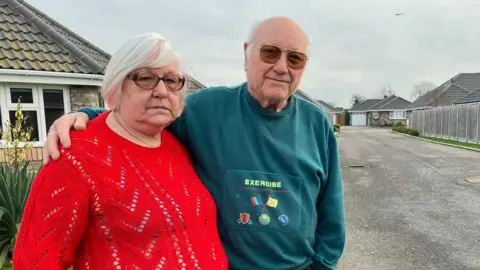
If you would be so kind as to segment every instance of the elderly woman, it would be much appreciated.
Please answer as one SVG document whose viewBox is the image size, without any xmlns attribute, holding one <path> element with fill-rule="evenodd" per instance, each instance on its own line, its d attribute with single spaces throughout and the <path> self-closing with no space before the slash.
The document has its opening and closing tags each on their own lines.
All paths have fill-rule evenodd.
<svg viewBox="0 0 480 270">
<path fill-rule="evenodd" d="M 227 261 L 217 232 L 216 209 L 213 199 L 196 174 L 186 151 L 171 133 L 164 129 L 182 113 L 185 78 L 180 73 L 179 58 L 174 49 L 160 34 L 144 34 L 127 41 L 112 58 L 106 70 L 103 85 L 103 94 L 108 106 L 112 109 L 90 122 L 86 130 L 82 132 L 72 132 L 72 147 L 61 149 L 61 158 L 43 167 L 34 183 L 26 206 L 15 249 L 13 262 L 15 270 L 28 269 L 66 269 L 72 266 L 77 269 L 228 269 Z"/>
</svg>

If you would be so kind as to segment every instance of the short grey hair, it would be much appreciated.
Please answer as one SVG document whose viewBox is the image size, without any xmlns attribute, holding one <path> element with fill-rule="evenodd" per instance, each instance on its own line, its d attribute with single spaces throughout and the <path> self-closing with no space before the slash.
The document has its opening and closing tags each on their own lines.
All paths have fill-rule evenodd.
<svg viewBox="0 0 480 270">
<path fill-rule="evenodd" d="M 248 46 L 247 51 L 247 56 L 249 57 L 251 53 L 253 39 L 258 29 L 263 23 L 269 19 L 270 18 L 266 18 L 268 19 L 258 20 L 255 22 L 254 23 L 250 29 L 249 33 L 247 37 Z M 304 36 L 307 41 L 306 54 L 308 58 L 310 55 L 310 44 L 311 42 L 309 37 L 307 33 L 301 29 L 300 29 L 302 32 Z"/>
<path fill-rule="evenodd" d="M 163 35 L 156 33 L 145 33 L 133 37 L 126 41 L 113 55 L 106 68 L 102 88 L 102 95 L 108 107 L 116 109 L 120 102 L 122 84 L 125 78 L 134 70 L 140 68 L 157 68 L 166 66 L 176 59 L 180 57 L 174 48 Z"/>
</svg>

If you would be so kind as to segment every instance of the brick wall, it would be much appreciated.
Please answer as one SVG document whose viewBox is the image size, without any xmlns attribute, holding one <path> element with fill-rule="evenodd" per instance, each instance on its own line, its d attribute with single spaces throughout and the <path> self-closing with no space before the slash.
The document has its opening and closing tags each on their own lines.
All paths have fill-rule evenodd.
<svg viewBox="0 0 480 270">
<path fill-rule="evenodd" d="M 70 86 L 71 111 L 77 110 L 81 107 L 97 107 L 102 106 L 99 93 L 101 87 L 89 86 Z"/>
<path fill-rule="evenodd" d="M 41 147 L 32 147 L 27 153 L 27 158 L 29 161 L 29 170 L 36 172 L 39 170 L 42 165 L 43 156 L 42 155 L 43 148 Z M 0 149 L 0 163 L 5 163 L 6 159 L 4 149 Z"/>
<path fill-rule="evenodd" d="M 395 119 L 393 120 L 389 119 L 389 112 L 379 112 L 379 116 L 378 119 L 374 119 L 373 117 L 373 113 L 369 113 L 369 125 L 372 126 L 391 126 L 395 123 L 400 122 L 404 124 L 405 126 L 406 121 L 405 119 L 401 120 L 402 119 Z"/>
</svg>

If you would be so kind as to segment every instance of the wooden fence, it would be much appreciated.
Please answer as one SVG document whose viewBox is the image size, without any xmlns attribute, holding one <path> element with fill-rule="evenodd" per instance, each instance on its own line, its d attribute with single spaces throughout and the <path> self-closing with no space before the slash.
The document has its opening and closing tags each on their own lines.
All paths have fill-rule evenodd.
<svg viewBox="0 0 480 270">
<path fill-rule="evenodd" d="M 445 107 L 440 107 L 426 110 L 414 111 L 412 115 L 412 128 L 418 131 L 423 136 L 439 138 L 479 144 L 480 142 L 480 103 L 475 103 L 473 104 L 468 104 L 456 105 Z"/>
</svg>

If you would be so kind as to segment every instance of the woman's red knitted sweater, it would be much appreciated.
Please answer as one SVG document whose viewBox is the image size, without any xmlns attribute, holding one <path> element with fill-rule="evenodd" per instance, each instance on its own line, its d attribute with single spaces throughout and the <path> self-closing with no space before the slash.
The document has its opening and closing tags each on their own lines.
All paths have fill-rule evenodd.
<svg viewBox="0 0 480 270">
<path fill-rule="evenodd" d="M 52 161 L 41 170 L 34 183 L 26 205 L 14 253 L 13 263 L 15 270 L 32 269 L 66 269 L 72 265 L 77 269 L 105 270 L 110 269 L 228 269 L 227 261 L 217 232 L 216 209 L 213 199 L 196 174 L 186 151 L 173 135 L 166 131 L 162 132 L 162 145 L 157 148 L 146 148 L 135 144 L 114 133 L 105 122 L 109 111 L 90 122 L 86 132 L 71 132 L 72 146 L 66 149 L 61 148 L 61 158 L 57 161 Z"/>
</svg>

